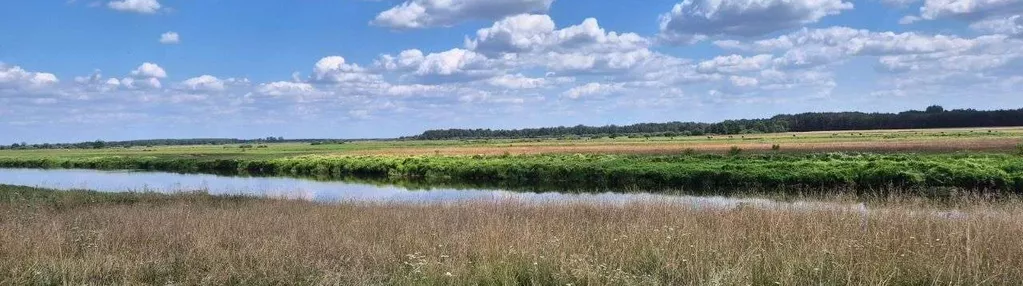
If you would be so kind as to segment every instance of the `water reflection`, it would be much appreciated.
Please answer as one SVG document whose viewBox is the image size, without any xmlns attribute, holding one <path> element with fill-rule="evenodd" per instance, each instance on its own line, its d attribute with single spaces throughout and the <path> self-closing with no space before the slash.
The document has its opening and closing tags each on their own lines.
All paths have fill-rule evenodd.
<svg viewBox="0 0 1023 286">
<path fill-rule="evenodd" d="M 236 177 L 202 174 L 186 174 L 150 172 L 84 170 L 74 169 L 0 169 L 0 184 L 21 185 L 65 190 L 74 189 L 84 189 L 111 192 L 137 191 L 170 192 L 204 190 L 212 194 L 243 194 L 306 199 L 325 202 L 348 201 L 391 202 L 444 202 L 502 200 L 513 200 L 542 203 L 555 202 L 595 202 L 607 204 L 626 204 L 636 202 L 664 202 L 675 203 L 695 208 L 736 208 L 746 206 L 761 208 L 824 209 L 844 209 L 864 212 L 863 205 L 840 204 L 821 202 L 783 202 L 754 198 L 735 198 L 712 196 L 680 196 L 644 193 L 605 193 L 587 194 L 546 192 L 542 193 L 479 189 L 473 190 L 438 189 L 410 191 L 404 187 L 332 181 L 319 181 L 303 179 L 274 177 Z"/>
</svg>

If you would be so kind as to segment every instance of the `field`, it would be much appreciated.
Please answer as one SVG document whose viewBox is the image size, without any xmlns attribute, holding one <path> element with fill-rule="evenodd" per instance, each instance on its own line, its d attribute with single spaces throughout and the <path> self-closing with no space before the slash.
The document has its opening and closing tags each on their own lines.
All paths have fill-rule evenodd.
<svg viewBox="0 0 1023 286">
<path fill-rule="evenodd" d="M 1023 127 L 1001 128 L 889 130 L 761 134 L 718 136 L 611 138 L 595 138 L 459 140 L 418 141 L 410 140 L 355 141 L 343 144 L 312 145 L 307 143 L 293 143 L 265 144 L 266 148 L 243 149 L 236 145 L 165 146 L 95 149 L 74 149 L 6 150 L 0 151 L 0 158 L 32 158 L 51 157 L 68 158 L 118 156 L 142 156 L 167 158 L 246 159 L 284 158 L 305 155 L 462 155 L 573 154 L 577 153 L 663 155 L 678 154 L 690 149 L 695 152 L 724 154 L 734 146 L 752 152 L 773 152 L 772 145 L 779 145 L 779 153 L 845 152 L 910 152 L 941 153 L 967 151 L 1001 153 L 1014 152 L 1023 137 Z"/>
<path fill-rule="evenodd" d="M 256 285 L 294 284 L 389 285 L 737 285 L 1006 285 L 1023 281 L 1023 160 L 1023 128 L 823 132 L 687 137 L 645 137 L 418 141 L 359 141 L 336 144 L 283 143 L 279 144 L 179 146 L 51 150 L 0 150 L 0 168 L 49 168 L 126 169 L 256 176 L 281 176 L 391 184 L 415 188 L 447 187 L 569 192 L 618 191 L 766 197 L 783 201 L 838 204 L 840 208 L 803 208 L 799 202 L 780 209 L 746 204 L 722 209 L 654 201 L 623 204 L 566 201 L 543 203 L 508 200 L 423 203 L 344 202 L 329 203 L 237 196 L 213 196 L 200 192 L 179 194 L 70 192 L 0 185 L 0 284 L 217 284 Z"/>
<path fill-rule="evenodd" d="M 895 285 L 917 284 L 970 285 L 1012 284 L 1023 280 L 1023 222 L 1023 204 L 1016 198 L 993 200 L 977 197 L 959 198 L 943 204 L 897 197 L 868 202 L 868 211 L 849 209 L 822 210 L 737 208 L 731 209 L 705 209 L 654 202 L 623 205 L 600 205 L 576 203 L 534 204 L 511 201 L 438 204 L 382 204 L 364 203 L 318 204 L 307 202 L 238 197 L 216 197 L 198 193 L 172 195 L 63 192 L 0 185 L 0 284 L 230 284 L 253 285 L 284 284 L 366 284 L 603 285 L 709 284 L 800 285 L 814 284 Z"/>
</svg>

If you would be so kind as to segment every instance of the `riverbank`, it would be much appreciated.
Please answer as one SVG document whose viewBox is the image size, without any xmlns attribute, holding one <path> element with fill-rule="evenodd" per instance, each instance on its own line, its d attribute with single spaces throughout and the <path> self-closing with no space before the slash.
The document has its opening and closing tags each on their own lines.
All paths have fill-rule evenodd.
<svg viewBox="0 0 1023 286">
<path fill-rule="evenodd" d="M 314 177 L 324 179 L 356 179 L 405 184 L 441 184 L 485 187 L 577 190 L 640 189 L 655 191 L 664 189 L 724 192 L 728 190 L 762 190 L 787 193 L 806 193 L 838 188 L 855 190 L 860 194 L 884 195 L 892 191 L 926 189 L 930 192 L 944 188 L 955 188 L 1000 193 L 1020 193 L 1023 189 L 1023 157 L 1009 154 L 895 154 L 839 153 L 793 155 L 789 154 L 740 154 L 733 155 L 698 154 L 665 156 L 617 155 L 526 155 L 470 156 L 306 156 L 270 159 L 208 159 L 197 157 L 106 156 L 102 157 L 39 157 L 0 158 L 0 167 L 17 168 L 77 168 L 111 170 L 140 170 L 237 175 Z"/>
<path fill-rule="evenodd" d="M 447 204 L 417 204 L 357 203 L 319 204 L 304 201 L 212 196 L 197 193 L 171 195 L 63 192 L 0 185 L 0 284 L 395 284 L 544 284 L 548 285 L 697 284 L 770 284 L 795 285 L 818 284 L 1008 284 L 1023 280 L 1023 236 L 1023 205 L 1017 200 L 993 202 L 967 197 L 952 210 L 912 199 L 882 204 L 867 211 L 738 208 L 708 209 L 654 202 L 620 205 L 572 203 L 530 204 L 512 201 Z"/>
</svg>

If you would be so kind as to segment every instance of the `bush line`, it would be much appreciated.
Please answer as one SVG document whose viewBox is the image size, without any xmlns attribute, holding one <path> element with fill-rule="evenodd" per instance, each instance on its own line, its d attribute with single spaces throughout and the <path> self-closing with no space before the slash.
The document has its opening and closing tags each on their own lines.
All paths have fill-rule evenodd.
<svg viewBox="0 0 1023 286">
<path fill-rule="evenodd" d="M 775 189 L 849 188 L 870 191 L 881 189 L 931 187 L 950 187 L 983 190 L 1021 192 L 1023 188 L 1023 158 L 1009 155 L 989 154 L 927 155 L 919 154 L 850 154 L 837 153 L 801 155 L 752 155 L 736 156 L 702 155 L 651 156 L 591 155 L 469 156 L 307 156 L 273 159 L 220 159 L 129 157 L 119 156 L 83 158 L 0 158 L 0 167 L 15 168 L 76 168 L 109 170 L 122 169 L 234 175 L 315 177 L 329 179 L 350 178 L 480 184 L 507 187 L 538 185 L 598 189 L 632 187 L 651 189 Z"/>
</svg>

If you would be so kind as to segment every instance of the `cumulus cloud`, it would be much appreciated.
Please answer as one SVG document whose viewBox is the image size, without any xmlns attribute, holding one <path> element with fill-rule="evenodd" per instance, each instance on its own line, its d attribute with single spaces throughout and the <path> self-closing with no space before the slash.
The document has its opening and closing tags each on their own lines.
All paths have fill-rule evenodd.
<svg viewBox="0 0 1023 286">
<path fill-rule="evenodd" d="M 450 75 L 462 73 L 482 72 L 487 70 L 488 60 L 485 56 L 479 54 L 472 51 L 457 48 L 443 52 L 426 55 L 416 71 L 417 75 Z"/>
<path fill-rule="evenodd" d="M 387 55 L 383 55 L 374 63 L 379 67 L 383 68 L 386 70 L 394 70 L 407 69 L 413 67 L 417 67 L 421 64 L 425 57 L 424 53 L 417 49 L 411 49 L 400 52 L 398 56 Z"/>
<path fill-rule="evenodd" d="M 33 72 L 25 70 L 18 66 L 8 65 L 0 62 L 0 90 L 5 89 L 12 89 L 17 90 L 41 88 L 53 85 L 59 82 L 59 80 L 53 73 L 37 72 Z"/>
<path fill-rule="evenodd" d="M 986 19 L 993 16 L 1001 16 L 1013 14 L 1023 13 L 1023 1 L 1017 0 L 972 0 L 968 1 L 960 0 L 926 0 L 920 10 L 920 18 L 928 20 L 947 18 L 954 18 L 972 21 Z"/>
<path fill-rule="evenodd" d="M 768 68 L 772 65 L 774 56 L 767 54 L 762 54 L 750 57 L 746 57 L 739 55 L 719 56 L 707 61 L 700 62 L 697 66 L 698 71 L 706 73 L 736 73 L 754 71 L 759 71 Z"/>
<path fill-rule="evenodd" d="M 261 84 L 256 90 L 260 93 L 273 96 L 298 95 L 306 95 L 320 93 L 317 89 L 310 84 L 298 82 L 276 81 L 278 82 L 273 82 Z"/>
<path fill-rule="evenodd" d="M 106 4 L 111 9 L 120 11 L 147 14 L 154 14 L 162 8 L 161 4 L 156 0 L 120 0 L 116 1 L 111 1 Z"/>
<path fill-rule="evenodd" d="M 580 86 L 574 87 L 566 91 L 561 94 L 565 97 L 572 99 L 578 99 L 583 97 L 608 95 L 619 91 L 623 89 L 623 84 L 605 83 L 600 83 L 592 82 Z"/>
<path fill-rule="evenodd" d="M 1023 36 L 1023 15 L 1011 15 L 1013 16 L 1001 17 L 996 17 L 984 20 L 971 24 L 970 27 L 975 30 L 982 32 L 989 33 L 1010 35 L 1017 36 Z"/>
<path fill-rule="evenodd" d="M 180 38 L 178 33 L 174 32 L 167 32 L 163 34 L 162 34 L 160 38 L 159 42 L 163 44 L 176 44 L 180 43 Z"/>
<path fill-rule="evenodd" d="M 201 76 L 192 78 L 182 81 L 182 86 L 187 90 L 191 91 L 208 92 L 212 92 L 221 91 L 225 90 L 225 82 L 222 80 L 210 75 L 203 75 Z"/>
<path fill-rule="evenodd" d="M 826 51 L 846 55 L 875 55 L 925 53 L 966 49 L 975 44 L 974 40 L 948 35 L 930 35 L 911 32 L 900 33 L 888 32 L 874 32 L 867 30 L 844 27 L 832 27 L 820 29 L 809 29 L 805 28 L 799 31 L 773 38 L 755 41 L 750 44 L 735 45 L 731 47 L 742 50 L 773 51 L 800 49 L 804 51 L 808 48 L 829 47 Z"/>
<path fill-rule="evenodd" d="M 142 64 L 131 73 L 133 76 L 143 78 L 163 78 L 167 77 L 167 74 L 163 68 L 156 64 L 148 62 Z"/>
<path fill-rule="evenodd" d="M 496 20 L 511 15 L 526 13 L 546 13 L 549 9 L 554 0 L 410 0 L 378 14 L 371 24 L 399 29 L 405 29 L 422 28 L 454 25 L 469 20 Z"/>
<path fill-rule="evenodd" d="M 390 71 L 406 72 L 403 77 L 407 79 L 418 81 L 468 81 L 493 76 L 499 73 L 499 63 L 483 55 L 470 50 L 455 48 L 443 52 L 424 54 L 418 50 L 407 50 L 402 52 L 397 56 L 383 55 L 377 60 L 375 65 Z"/>
<path fill-rule="evenodd" d="M 157 78 L 153 77 L 145 78 L 140 78 L 126 77 L 119 80 L 120 85 L 118 87 L 122 88 L 131 89 L 136 89 L 153 88 L 157 89 L 162 88 L 162 83 Z"/>
<path fill-rule="evenodd" d="M 535 78 L 527 77 L 521 74 L 507 75 L 507 74 L 490 78 L 486 80 L 487 84 L 497 87 L 509 89 L 533 89 L 543 87 L 551 83 L 545 78 Z M 563 81 L 568 79 L 555 79 L 555 81 Z"/>
<path fill-rule="evenodd" d="M 595 52 L 628 51 L 646 48 L 649 44 L 648 40 L 634 33 L 626 33 L 608 32 L 601 28 L 597 20 L 593 18 L 587 18 L 580 24 L 556 30 L 554 21 L 547 15 L 532 15 L 525 14 L 508 17 L 495 23 L 490 27 L 478 30 L 475 39 L 466 39 L 466 45 L 468 49 L 491 55 L 507 53 L 532 53 L 553 51 L 558 52 L 570 51 L 577 52 Z"/>
<path fill-rule="evenodd" d="M 660 16 L 660 38 L 668 43 L 681 44 L 688 44 L 713 36 L 735 36 L 750 37 L 762 35 L 777 31 L 789 29 L 816 22 L 829 15 L 834 15 L 853 8 L 853 3 L 839 0 L 686 0 L 675 5 L 671 11 Z"/>
<path fill-rule="evenodd" d="M 338 56 L 329 56 L 321 59 L 315 64 L 313 74 L 313 79 L 318 82 L 339 83 L 349 83 L 354 82 L 361 83 L 380 81 L 380 76 L 375 74 L 370 73 L 365 69 L 354 63 L 348 63 L 344 57 Z"/>
</svg>

